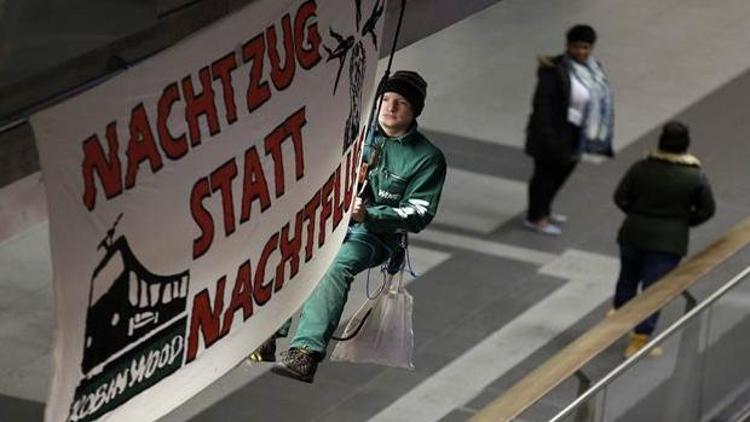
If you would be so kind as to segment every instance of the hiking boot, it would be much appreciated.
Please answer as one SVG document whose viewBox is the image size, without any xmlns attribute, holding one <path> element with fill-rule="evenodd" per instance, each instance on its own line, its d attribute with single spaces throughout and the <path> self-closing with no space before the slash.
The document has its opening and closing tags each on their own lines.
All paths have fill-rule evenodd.
<svg viewBox="0 0 750 422">
<path fill-rule="evenodd" d="M 279 375 L 305 382 L 312 383 L 317 369 L 318 363 L 322 360 L 322 356 L 318 353 L 305 348 L 300 348 L 292 347 L 287 351 L 282 353 L 280 362 L 275 364 L 272 368 L 271 371 Z"/>
<path fill-rule="evenodd" d="M 274 335 L 263 343 L 253 352 L 245 359 L 249 362 L 247 363 L 270 362 L 275 362 L 276 360 L 275 354 L 276 350 L 276 340 Z"/>
<path fill-rule="evenodd" d="M 650 336 L 645 334 L 639 334 L 633 333 L 631 337 L 630 341 L 623 354 L 626 359 L 630 358 L 632 356 L 642 349 L 650 340 Z M 663 353 L 663 348 L 656 346 L 649 351 L 649 356 L 654 357 L 660 357 Z"/>
</svg>

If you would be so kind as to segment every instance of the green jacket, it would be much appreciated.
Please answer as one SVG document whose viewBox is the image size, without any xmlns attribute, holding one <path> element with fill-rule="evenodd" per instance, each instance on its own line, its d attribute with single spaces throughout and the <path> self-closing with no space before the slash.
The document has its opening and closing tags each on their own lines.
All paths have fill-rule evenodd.
<svg viewBox="0 0 750 422">
<path fill-rule="evenodd" d="M 376 234 L 390 246 L 398 242 L 398 233 L 405 232 L 417 233 L 425 228 L 436 215 L 443 185 L 446 175 L 446 163 L 443 153 L 426 139 L 417 129 L 415 125 L 409 132 L 400 137 L 386 137 L 378 128 L 363 148 L 363 160 L 368 162 L 375 148 L 381 149 L 377 165 L 368 171 L 369 201 L 366 207 L 364 225 L 369 232 Z"/>
<path fill-rule="evenodd" d="M 618 242 L 642 249 L 683 255 L 687 253 L 690 227 L 703 223 L 713 216 L 715 211 L 715 203 L 709 183 L 701 168 L 698 159 L 688 154 L 672 154 L 659 151 L 634 164 L 619 183 L 614 195 L 615 204 L 627 214 L 618 234 Z"/>
</svg>

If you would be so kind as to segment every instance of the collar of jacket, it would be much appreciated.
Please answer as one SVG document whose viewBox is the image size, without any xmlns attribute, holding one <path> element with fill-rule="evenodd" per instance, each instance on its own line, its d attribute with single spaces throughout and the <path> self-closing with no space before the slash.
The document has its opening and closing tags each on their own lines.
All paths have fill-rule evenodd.
<svg viewBox="0 0 750 422">
<path fill-rule="evenodd" d="M 546 69 L 555 72 L 559 81 L 562 95 L 562 101 L 561 105 L 566 113 L 569 105 L 570 95 L 570 78 L 567 66 L 564 61 L 564 54 L 559 54 L 554 56 L 550 55 L 540 55 L 537 57 L 539 64 L 539 69 Z"/>
<path fill-rule="evenodd" d="M 688 166 L 701 167 L 701 163 L 699 159 L 691 154 L 687 153 L 673 153 L 667 152 L 660 150 L 649 152 L 647 157 L 650 158 L 662 161 L 666 161 L 671 163 Z"/>
<path fill-rule="evenodd" d="M 563 56 L 562 54 L 558 55 L 541 55 L 537 56 L 539 66 L 544 67 L 554 67 L 558 66 L 562 64 Z"/>
<path fill-rule="evenodd" d="M 390 137 L 386 135 L 383 129 L 379 126 L 379 135 L 385 140 L 389 140 L 396 141 L 402 143 L 409 140 L 412 135 L 416 133 L 417 129 L 417 123 L 415 119 L 412 125 L 409 130 L 403 134 L 398 136 Z"/>
</svg>

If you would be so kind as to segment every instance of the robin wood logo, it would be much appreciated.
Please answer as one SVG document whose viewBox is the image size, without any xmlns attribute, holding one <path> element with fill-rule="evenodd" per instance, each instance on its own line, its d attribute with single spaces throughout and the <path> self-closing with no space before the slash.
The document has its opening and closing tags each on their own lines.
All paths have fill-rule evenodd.
<svg viewBox="0 0 750 422">
<path fill-rule="evenodd" d="M 114 239 L 116 227 L 121 218 L 121 213 L 98 247 L 105 254 L 93 272 L 90 289 L 81 370 L 84 376 L 76 390 L 69 417 L 70 421 L 86 421 L 95 419 L 115 408 L 180 368 L 184 360 L 186 321 L 185 313 L 189 286 L 189 271 L 166 276 L 155 274 L 144 267 L 134 254 L 124 235 Z"/>
</svg>

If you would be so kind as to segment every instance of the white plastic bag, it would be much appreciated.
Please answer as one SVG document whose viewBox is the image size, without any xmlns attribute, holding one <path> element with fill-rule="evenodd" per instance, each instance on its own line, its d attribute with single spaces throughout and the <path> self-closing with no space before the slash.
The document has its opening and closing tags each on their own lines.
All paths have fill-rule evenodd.
<svg viewBox="0 0 750 422">
<path fill-rule="evenodd" d="M 333 361 L 345 361 L 359 363 L 371 363 L 409 369 L 415 369 L 412 361 L 413 349 L 413 339 L 412 320 L 413 298 L 403 287 L 401 282 L 402 278 L 400 273 L 397 282 L 387 285 L 381 294 L 373 301 L 367 301 L 354 315 L 345 328 L 342 337 L 347 338 L 362 324 L 359 332 L 350 340 L 338 342 L 329 358 Z M 364 325 L 360 322 L 365 318 Z M 391 283 L 393 278 L 388 277 Z M 369 316 L 364 316 L 369 312 Z"/>
</svg>

